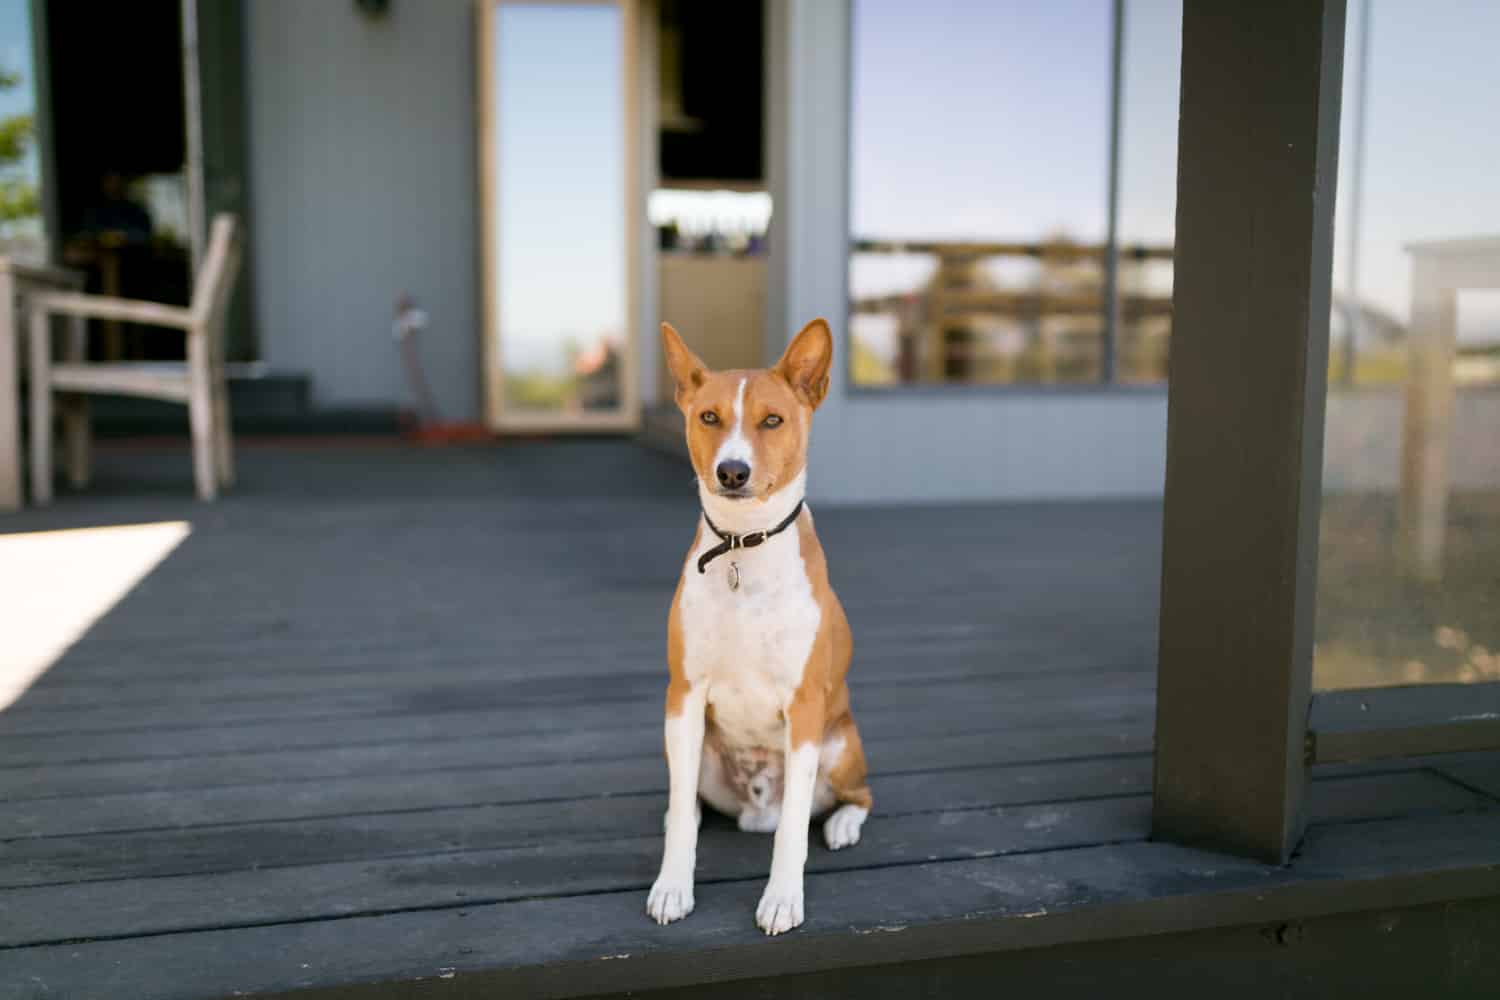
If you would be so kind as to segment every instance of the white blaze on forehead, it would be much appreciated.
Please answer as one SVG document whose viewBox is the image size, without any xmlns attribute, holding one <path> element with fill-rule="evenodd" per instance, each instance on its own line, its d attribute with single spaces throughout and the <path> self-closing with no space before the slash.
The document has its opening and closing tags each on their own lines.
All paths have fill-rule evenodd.
<svg viewBox="0 0 1500 1000">
<path fill-rule="evenodd" d="M 744 434 L 744 400 L 748 378 L 742 378 L 739 383 L 733 408 L 733 426 L 730 436 L 723 442 L 714 459 L 715 470 L 722 462 L 729 460 L 739 460 L 753 466 L 753 453 L 750 443 Z"/>
</svg>

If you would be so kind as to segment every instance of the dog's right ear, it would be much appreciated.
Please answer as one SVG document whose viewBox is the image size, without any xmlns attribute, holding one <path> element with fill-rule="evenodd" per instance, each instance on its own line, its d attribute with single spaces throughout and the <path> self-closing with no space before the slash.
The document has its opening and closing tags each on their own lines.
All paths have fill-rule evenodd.
<svg viewBox="0 0 1500 1000">
<path fill-rule="evenodd" d="M 669 323 L 663 322 L 661 326 L 662 342 L 669 371 L 676 385 L 675 398 L 679 406 L 683 406 L 695 391 L 705 383 L 708 372 L 706 366 L 686 345 L 678 333 Z"/>
</svg>

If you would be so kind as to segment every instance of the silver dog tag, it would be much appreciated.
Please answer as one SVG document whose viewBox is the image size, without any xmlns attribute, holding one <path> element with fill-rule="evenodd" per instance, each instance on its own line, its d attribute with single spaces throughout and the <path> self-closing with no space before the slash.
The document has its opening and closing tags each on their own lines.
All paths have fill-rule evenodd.
<svg viewBox="0 0 1500 1000">
<path fill-rule="evenodd" d="M 728 574 L 728 583 L 731 591 L 737 591 L 740 583 L 738 565 L 732 562 Z"/>
</svg>

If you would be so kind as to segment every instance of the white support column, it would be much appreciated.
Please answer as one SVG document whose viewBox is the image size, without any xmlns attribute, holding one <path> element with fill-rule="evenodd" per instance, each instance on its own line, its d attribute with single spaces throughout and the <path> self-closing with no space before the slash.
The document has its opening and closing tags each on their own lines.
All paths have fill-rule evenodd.
<svg viewBox="0 0 1500 1000">
<path fill-rule="evenodd" d="M 827 318 L 836 336 L 836 352 L 829 393 L 814 425 L 814 446 L 822 461 L 831 458 L 844 432 L 848 363 L 848 263 L 850 174 L 849 167 L 851 0 L 769 0 L 766 17 L 766 89 L 767 179 L 773 203 L 767 275 L 766 361 L 773 362 L 800 328 L 817 315 Z"/>
<path fill-rule="evenodd" d="M 629 192 L 639 218 L 633 272 L 630 279 L 637 284 L 637 369 L 640 404 L 647 408 L 656 405 L 660 389 L 659 286 L 658 234 L 647 218 L 647 202 L 651 193 L 660 185 L 659 170 L 658 112 L 659 94 L 659 52 L 658 29 L 660 13 L 657 0 L 641 0 L 638 17 L 637 55 L 638 63 L 637 82 L 639 98 L 637 191 Z"/>
<path fill-rule="evenodd" d="M 8 260 L 0 258 L 0 513 L 19 510 L 23 505 L 22 451 L 20 444 L 20 417 L 21 398 L 19 373 L 21 364 L 18 352 L 20 333 L 15 295 L 15 283 Z"/>
</svg>

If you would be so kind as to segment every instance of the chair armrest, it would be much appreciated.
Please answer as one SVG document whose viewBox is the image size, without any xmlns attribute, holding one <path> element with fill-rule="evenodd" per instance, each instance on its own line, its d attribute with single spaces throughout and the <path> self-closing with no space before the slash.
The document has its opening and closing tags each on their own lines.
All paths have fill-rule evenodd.
<svg viewBox="0 0 1500 1000">
<path fill-rule="evenodd" d="M 197 324 L 190 309 L 156 303 L 77 293 L 42 293 L 29 296 L 27 301 L 31 309 L 51 313 L 109 320 L 114 320 L 191 331 Z"/>
</svg>

